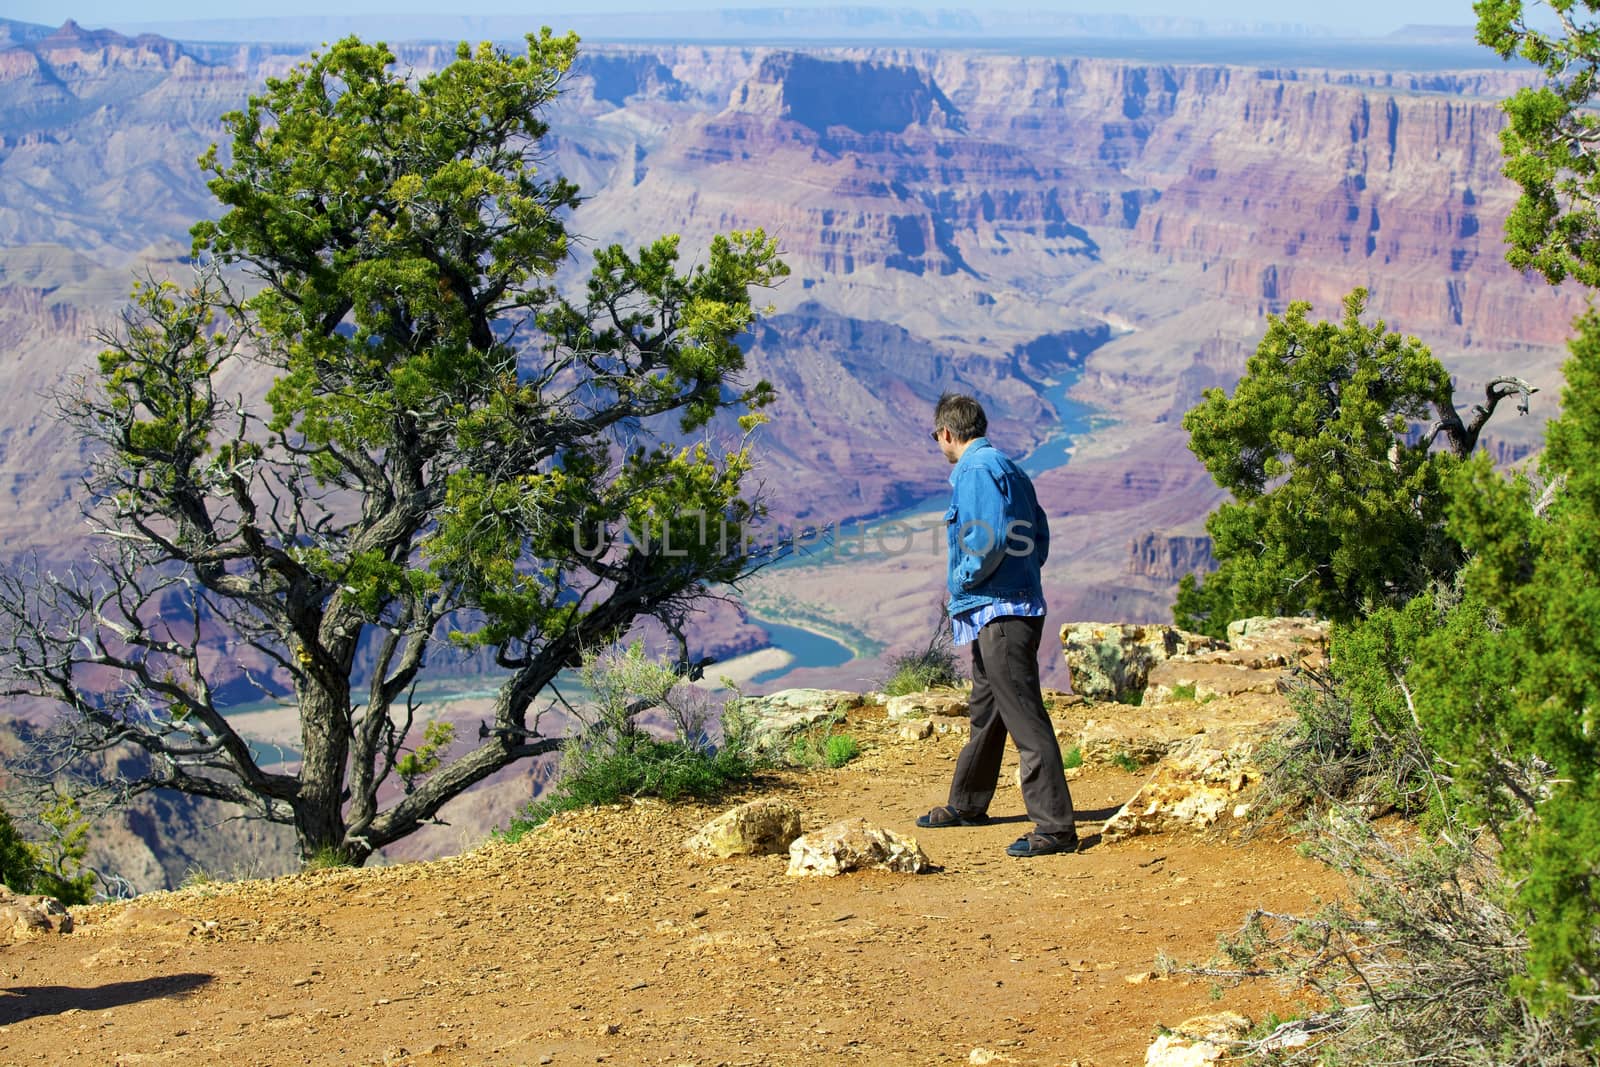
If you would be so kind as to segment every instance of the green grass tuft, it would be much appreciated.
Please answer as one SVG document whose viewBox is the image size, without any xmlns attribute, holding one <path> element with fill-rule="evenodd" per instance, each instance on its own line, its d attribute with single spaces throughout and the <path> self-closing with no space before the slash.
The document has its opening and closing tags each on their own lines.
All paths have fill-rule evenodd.
<svg viewBox="0 0 1600 1067">
<path fill-rule="evenodd" d="M 849 734 L 834 734 L 827 739 L 823 755 L 825 764 L 831 768 L 839 768 L 858 756 L 861 750 L 858 741 Z"/>
</svg>

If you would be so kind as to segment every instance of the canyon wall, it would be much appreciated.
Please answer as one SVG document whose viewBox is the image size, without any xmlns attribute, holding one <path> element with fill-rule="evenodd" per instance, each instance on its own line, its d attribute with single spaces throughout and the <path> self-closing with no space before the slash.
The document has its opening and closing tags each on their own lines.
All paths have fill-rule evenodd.
<svg viewBox="0 0 1600 1067">
<path fill-rule="evenodd" d="M 550 164 L 578 182 L 588 197 L 571 222 L 580 251 L 561 282 L 577 279 L 590 248 L 678 232 L 689 260 L 716 233 L 759 225 L 778 238 L 794 275 L 761 298 L 773 306 L 748 337 L 750 371 L 778 387 L 755 476 L 777 525 L 801 528 L 895 514 L 921 519 L 946 490 L 948 468 L 926 439 L 933 403 L 944 389 L 970 390 L 988 406 L 997 445 L 1030 456 L 1054 535 L 1046 579 L 1052 621 L 1166 619 L 1176 581 L 1211 564 L 1201 522 L 1220 494 L 1186 449 L 1180 418 L 1208 388 L 1231 388 L 1270 315 L 1301 299 L 1333 318 L 1346 291 L 1367 286 L 1372 316 L 1429 342 L 1455 375 L 1463 407 L 1497 374 L 1520 373 L 1541 388 L 1532 417 L 1497 414 L 1484 443 L 1500 463 L 1535 451 L 1558 393 L 1562 340 L 1581 297 L 1517 275 L 1503 263 L 1501 224 L 1515 193 L 1499 172 L 1499 103 L 1522 77 L 1499 69 L 1429 72 L 1293 69 L 901 48 L 789 49 L 663 45 L 589 48 L 551 114 Z M 78 390 L 136 275 L 187 276 L 187 226 L 216 212 L 194 160 L 222 133 L 218 118 L 297 57 L 282 46 L 194 46 L 65 27 L 0 33 L 0 469 L 2 554 L 71 562 L 86 551 L 80 479 L 89 455 L 56 418 L 53 396 Z M 890 652 L 923 645 L 942 598 L 942 559 L 923 551 L 771 569 L 754 582 L 751 598 Z M 731 655 L 764 642 L 759 621 L 724 603 L 699 624 L 700 650 Z M 835 670 L 798 670 L 785 680 L 868 688 L 881 679 L 882 663 L 867 657 Z M 480 796 L 445 814 L 463 832 L 507 815 Z M 401 47 L 401 67 L 426 71 L 449 61 L 452 47 Z M 1062 425 L 1066 390 L 1093 411 Z M 1057 655 L 1045 648 L 1047 678 L 1067 684 Z M 525 781 L 503 783 L 506 797 L 527 796 Z"/>
<path fill-rule="evenodd" d="M 891 510 L 940 493 L 945 475 L 923 441 L 930 403 L 947 387 L 975 391 L 995 412 L 995 439 L 1023 454 L 1056 432 L 1045 394 L 1050 381 L 1081 374 L 1075 392 L 1101 413 L 1075 452 L 1129 471 L 1188 461 L 1177 421 L 1205 388 L 1232 384 L 1268 313 L 1305 299 L 1330 316 L 1351 287 L 1369 287 L 1373 314 L 1436 345 L 1469 400 L 1493 374 L 1516 371 L 1553 388 L 1561 340 L 1579 299 L 1513 273 L 1501 256 L 1501 224 L 1514 192 L 1499 172 L 1497 100 L 1517 86 L 1517 74 L 1487 70 L 1425 73 L 1293 70 L 891 48 L 804 51 L 700 46 L 591 48 L 553 112 L 553 163 L 581 183 L 589 197 L 573 224 L 590 246 L 680 231 L 692 250 L 718 231 L 760 225 L 778 237 L 795 275 L 769 295 L 775 311 L 751 336 L 752 369 L 779 384 L 780 400 L 765 438 L 763 475 L 780 521 L 841 521 Z M 217 117 L 294 58 L 280 48 L 206 46 L 203 54 L 157 37 L 126 38 L 73 26 L 0 44 L 0 381 L 10 402 L 0 434 L 0 471 L 13 507 L 0 521 L 9 549 L 60 549 L 78 530 L 74 492 L 83 457 L 38 398 L 85 368 L 137 269 L 182 274 L 188 224 L 215 211 L 193 161 L 220 132 Z M 1201 490 L 1172 503 L 1140 497 L 1141 520 L 1192 534 L 1211 499 Z M 1547 401 L 1533 419 L 1492 423 L 1487 444 L 1505 458 L 1534 449 Z M 1088 566 L 1073 587 L 1115 580 L 1127 540 L 1150 530 L 1105 528 L 1105 568 Z M 445 46 L 402 47 L 401 65 L 423 71 L 449 60 Z M 1092 350 L 1059 359 L 1042 340 L 1065 332 L 1097 337 Z M 1072 478 L 1058 479 L 1051 506 L 1067 517 L 1084 510 Z"/>
</svg>

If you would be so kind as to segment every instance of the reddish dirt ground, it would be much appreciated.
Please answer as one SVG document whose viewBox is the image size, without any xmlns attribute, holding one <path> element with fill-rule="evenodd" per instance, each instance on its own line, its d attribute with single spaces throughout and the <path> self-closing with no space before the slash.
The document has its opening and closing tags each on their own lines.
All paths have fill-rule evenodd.
<svg viewBox="0 0 1600 1067">
<path fill-rule="evenodd" d="M 914 815 L 942 801 L 959 737 L 906 741 L 867 722 L 863 756 L 841 770 L 775 774 L 761 785 L 801 807 L 807 832 L 850 815 L 917 836 L 938 870 L 918 876 L 868 872 L 827 879 L 787 877 L 782 856 L 713 861 L 692 857 L 680 843 L 699 824 L 742 797 L 714 806 L 671 806 L 655 801 L 562 816 L 517 844 L 494 843 L 453 859 L 375 869 L 312 872 L 271 881 L 197 886 L 124 904 L 75 909 L 76 932 L 0 947 L 0 1064 L 784 1065 L 824 1061 L 917 1065 L 981 1061 L 1048 1066 L 1139 1065 L 1159 1025 L 1229 1008 L 1256 1019 L 1295 1008 L 1294 994 L 1262 982 L 1219 991 L 1208 979 L 1156 973 L 1159 959 L 1204 962 L 1253 907 L 1301 911 L 1343 891 L 1337 875 L 1296 855 L 1292 841 L 1163 835 L 1105 844 L 1096 830 L 1143 779 L 1110 767 L 1087 769 L 1072 783 L 1086 846 L 1080 854 L 1013 860 L 1003 848 L 1027 827 L 1015 787 L 1001 789 L 988 827 L 915 831 Z"/>
</svg>

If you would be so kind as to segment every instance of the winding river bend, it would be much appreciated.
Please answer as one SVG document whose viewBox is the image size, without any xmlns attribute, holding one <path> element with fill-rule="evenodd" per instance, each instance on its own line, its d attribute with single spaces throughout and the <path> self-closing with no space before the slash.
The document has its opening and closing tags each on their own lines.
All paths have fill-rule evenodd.
<svg viewBox="0 0 1600 1067">
<path fill-rule="evenodd" d="M 856 658 L 856 652 L 835 637 L 781 618 L 752 615 L 751 619 L 769 633 L 770 645 L 792 657 L 786 665 L 754 676 L 751 683 L 765 689 L 777 688 L 786 674 L 802 668 L 832 668 L 844 666 Z M 1030 477 L 1068 465 L 1077 441 L 1088 431 L 1096 409 L 1067 395 L 1081 376 L 1081 367 L 1075 366 L 1048 385 L 1040 394 L 1060 415 L 1059 429 L 1020 462 Z M 945 506 L 945 498 L 939 497 L 868 520 L 875 526 L 919 518 Z"/>
<path fill-rule="evenodd" d="M 857 652 L 838 638 L 791 620 L 752 614 L 751 619 L 770 635 L 768 647 L 784 652 L 789 658 L 783 665 L 751 676 L 749 684 L 759 690 L 782 688 L 782 678 L 800 668 L 840 668 L 857 658 Z M 1045 388 L 1042 394 L 1061 416 L 1060 429 L 1021 461 L 1024 468 L 1032 476 L 1066 465 L 1071 459 L 1075 441 L 1087 431 L 1095 409 L 1066 395 L 1080 376 L 1076 367 Z M 453 678 L 432 678 L 419 699 L 429 703 L 453 703 L 470 699 L 494 697 L 495 691 L 480 674 Z M 245 734 L 258 736 L 269 731 L 253 729 L 252 717 L 264 724 L 272 713 L 282 713 L 279 705 L 261 702 L 233 707 L 228 716 Z M 281 737 L 277 742 L 252 740 L 258 758 L 270 763 L 299 760 L 297 747 Z M 869 520 L 875 526 L 922 517 L 945 506 L 943 496 Z M 562 691 L 571 693 L 583 690 L 575 672 L 563 672 Z"/>
</svg>

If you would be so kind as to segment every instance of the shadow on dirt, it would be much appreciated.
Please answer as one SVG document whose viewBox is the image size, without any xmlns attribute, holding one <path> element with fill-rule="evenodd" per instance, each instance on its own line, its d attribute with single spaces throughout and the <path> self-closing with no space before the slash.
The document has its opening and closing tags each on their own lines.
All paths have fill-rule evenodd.
<svg viewBox="0 0 1600 1067">
<path fill-rule="evenodd" d="M 72 1010 L 93 1011 L 183 994 L 213 982 L 214 975 L 200 973 L 183 973 L 172 975 L 86 987 L 62 986 L 15 986 L 0 990 L 0 1027 L 32 1018 L 59 1014 Z"/>
</svg>

